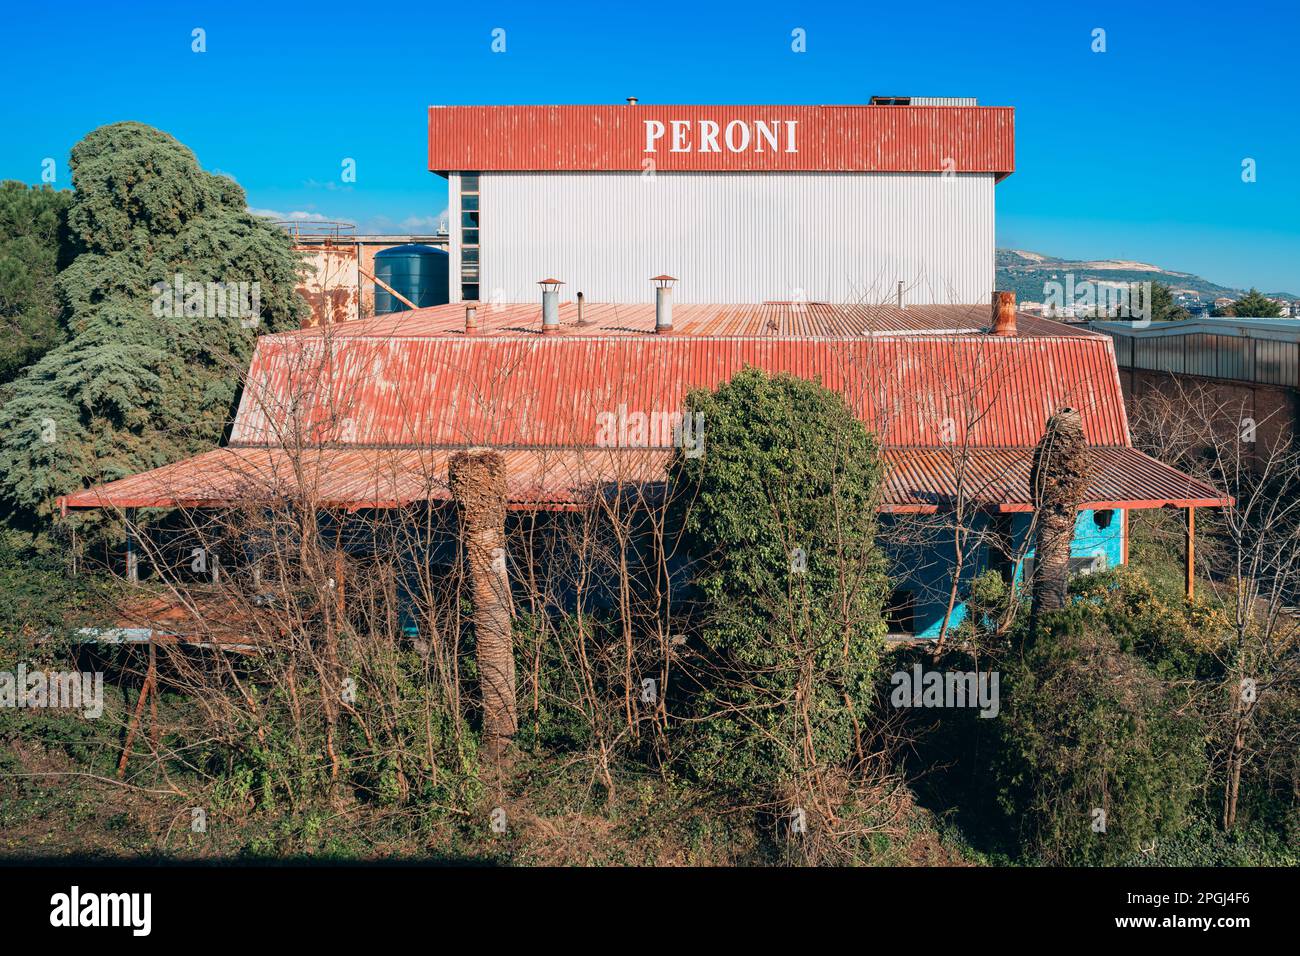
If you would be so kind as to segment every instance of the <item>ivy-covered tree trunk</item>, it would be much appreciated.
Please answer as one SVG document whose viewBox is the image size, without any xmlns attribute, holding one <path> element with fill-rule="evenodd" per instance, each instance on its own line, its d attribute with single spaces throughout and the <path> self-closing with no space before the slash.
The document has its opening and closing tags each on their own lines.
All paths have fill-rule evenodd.
<svg viewBox="0 0 1300 956">
<path fill-rule="evenodd" d="M 1035 623 L 1041 612 L 1060 609 L 1067 604 L 1070 552 L 1077 515 L 1088 486 L 1088 453 L 1080 413 L 1066 406 L 1049 417 L 1044 435 L 1035 449 L 1030 477 L 1037 524 L 1032 616 Z"/>
<path fill-rule="evenodd" d="M 511 620 L 510 588 L 505 559 L 505 534 L 506 490 L 504 458 L 497 452 L 472 451 L 455 454 L 449 462 L 449 485 L 457 508 L 462 542 L 469 571 L 472 598 L 476 654 L 482 698 L 484 751 L 489 760 L 497 760 L 504 754 L 517 730 L 516 677 Z"/>
</svg>

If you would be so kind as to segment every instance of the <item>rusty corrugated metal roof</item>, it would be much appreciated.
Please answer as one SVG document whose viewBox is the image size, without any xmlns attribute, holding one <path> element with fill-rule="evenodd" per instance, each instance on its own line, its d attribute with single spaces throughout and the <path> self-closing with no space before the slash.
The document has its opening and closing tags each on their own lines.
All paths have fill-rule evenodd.
<svg viewBox="0 0 1300 956">
<path fill-rule="evenodd" d="M 782 302 L 717 304 L 677 303 L 673 306 L 673 336 L 769 338 L 854 337 L 908 333 L 931 335 L 983 335 L 992 321 L 991 304 L 929 305 L 859 305 Z M 481 302 L 448 304 L 382 315 L 335 326 L 328 331 L 331 337 L 464 336 L 466 304 L 475 306 L 479 336 L 526 337 L 541 335 L 541 301 L 534 303 L 503 303 Z M 584 303 L 580 324 L 576 301 L 559 303 L 559 334 L 567 336 L 655 336 L 654 303 Z M 1106 338 L 1082 325 L 1069 325 L 1024 312 L 1017 314 L 1018 334 L 1022 337 Z M 281 336 L 312 337 L 320 335 L 319 328 L 283 332 Z"/>
<path fill-rule="evenodd" d="M 764 312 L 723 310 L 700 320 L 702 327 L 735 327 L 726 337 L 691 333 L 662 335 L 593 328 L 590 334 L 484 333 L 474 337 L 444 334 L 445 310 L 426 320 L 433 327 L 377 325 L 263 337 L 259 340 L 232 433 L 231 444 L 323 444 L 424 447 L 473 445 L 595 447 L 610 416 L 641 413 L 661 423 L 682 409 L 689 390 L 716 387 L 747 366 L 814 379 L 835 390 L 887 446 L 1025 447 L 1037 443 L 1049 414 L 1065 404 L 1080 409 L 1089 442 L 1098 445 L 1128 445 L 1127 423 L 1110 338 L 1046 323 L 1064 334 L 1029 334 L 1013 337 L 967 334 L 743 334 Z"/>
<path fill-rule="evenodd" d="M 780 303 L 757 306 L 685 307 L 680 333 L 653 334 L 653 306 L 587 306 L 588 325 L 552 337 L 539 334 L 533 306 L 486 307 L 481 335 L 464 336 L 462 307 L 446 306 L 340 326 L 259 338 L 229 447 L 66 497 L 64 507 L 203 506 L 302 495 L 329 507 L 367 508 L 446 498 L 446 463 L 453 451 L 470 446 L 495 446 L 506 455 L 510 497 L 516 508 L 568 507 L 597 485 L 653 483 L 661 478 L 674 438 L 673 427 L 690 389 L 716 387 L 747 366 L 819 380 L 839 393 L 881 441 L 889 466 L 884 505 L 894 510 L 930 510 L 948 503 L 959 489 L 977 506 L 1021 511 L 1029 507 L 1028 472 L 1032 451 L 1051 413 L 1065 404 L 1079 409 L 1097 468 L 1089 494 L 1098 507 L 1220 504 L 1227 501 L 1213 489 L 1130 448 L 1124 405 L 1109 337 L 1042 320 L 1023 321 L 1018 336 L 991 336 L 970 326 L 970 307 L 853 310 L 835 306 L 805 311 Z M 645 413 L 645 434 L 638 433 L 633 415 Z"/>
<path fill-rule="evenodd" d="M 959 491 L 967 507 L 1012 511 L 1032 511 L 1030 476 L 1034 449 L 914 449 L 886 450 L 888 467 L 884 499 L 889 510 L 927 512 L 952 509 L 957 503 Z M 1098 447 L 1090 449 L 1091 474 L 1082 508 L 1162 507 L 1169 504 L 1182 507 L 1219 506 L 1231 501 L 1209 485 L 1128 447 Z"/>
<path fill-rule="evenodd" d="M 306 500 L 320 506 L 351 509 L 399 507 L 419 501 L 448 501 L 447 462 L 456 449 L 306 449 L 296 454 L 281 448 L 222 448 L 177 463 L 67 496 L 66 508 L 198 507 L 229 506 L 288 498 Z M 1034 449 L 951 449 L 887 449 L 883 507 L 888 511 L 929 512 L 953 507 L 959 489 L 968 507 L 1012 511 L 1030 511 L 1029 472 Z M 514 508 L 561 508 L 579 504 L 598 491 L 615 486 L 642 486 L 662 481 L 671 452 L 663 449 L 504 450 L 510 502 Z M 1230 501 L 1210 487 L 1131 448 L 1093 448 L 1093 474 L 1083 507 L 1094 508 L 1220 505 Z"/>
<path fill-rule="evenodd" d="M 1007 107 L 950 106 L 790 105 L 638 105 L 437 106 L 429 108 L 429 169 L 441 173 L 452 171 L 642 171 L 648 159 L 661 171 L 734 171 L 765 170 L 996 173 L 1000 178 L 1014 171 L 1014 109 Z M 688 138 L 673 152 L 673 121 L 689 123 Z M 647 151 L 647 123 L 662 123 L 665 134 Z M 776 149 L 756 135 L 758 122 L 768 124 L 778 138 Z M 741 149 L 741 126 L 728 141 L 726 130 L 731 123 L 743 124 L 748 135 Z M 716 139 L 709 143 L 701 122 L 717 125 Z M 793 150 L 788 139 L 789 123 L 796 123 Z"/>
</svg>

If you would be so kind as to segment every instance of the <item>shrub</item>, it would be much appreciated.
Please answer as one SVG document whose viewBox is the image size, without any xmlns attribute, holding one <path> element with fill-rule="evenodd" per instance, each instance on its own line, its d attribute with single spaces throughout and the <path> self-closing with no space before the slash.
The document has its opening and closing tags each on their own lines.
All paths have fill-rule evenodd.
<svg viewBox="0 0 1300 956">
<path fill-rule="evenodd" d="M 875 540 L 880 467 L 876 443 L 837 395 L 814 382 L 747 369 L 713 393 L 695 392 L 688 397 L 687 414 L 703 416 L 704 455 L 692 458 L 680 452 L 670 467 L 670 478 L 699 603 L 698 656 L 690 671 L 693 726 L 686 759 L 695 776 L 713 786 L 742 794 L 753 803 L 792 806 L 815 788 L 823 790 L 850 765 L 858 750 L 873 697 L 873 681 L 885 628 L 881 617 L 887 581 Z"/>
<path fill-rule="evenodd" d="M 1179 686 L 1162 681 L 1149 664 L 1122 649 L 1120 641 L 1087 605 L 1078 603 L 1047 618 L 1040 636 L 1019 655 L 1010 655 L 1004 667 L 999 766 L 1002 805 L 1018 825 L 1023 850 L 1053 864 L 1113 864 L 1176 831 L 1186 820 L 1204 774 L 1203 732 Z"/>
</svg>

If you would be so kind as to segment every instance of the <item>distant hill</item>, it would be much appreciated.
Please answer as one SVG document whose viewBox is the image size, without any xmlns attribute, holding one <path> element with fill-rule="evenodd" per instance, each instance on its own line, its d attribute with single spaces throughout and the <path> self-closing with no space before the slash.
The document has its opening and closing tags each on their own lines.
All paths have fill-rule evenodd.
<svg viewBox="0 0 1300 956">
<path fill-rule="evenodd" d="M 1225 297 L 1238 298 L 1248 290 L 1219 285 L 1194 274 L 1171 271 L 1152 264 L 1127 260 L 1069 260 L 1024 250 L 998 249 L 996 253 L 997 289 L 1015 291 L 1018 301 L 1042 302 L 1044 295 L 1044 283 L 1055 280 L 1063 282 L 1067 273 L 1073 274 L 1076 284 L 1083 281 L 1106 282 L 1159 282 L 1169 286 L 1174 293 L 1198 294 L 1203 298 Z M 1300 296 L 1283 292 L 1264 292 L 1266 296 L 1297 301 Z"/>
</svg>

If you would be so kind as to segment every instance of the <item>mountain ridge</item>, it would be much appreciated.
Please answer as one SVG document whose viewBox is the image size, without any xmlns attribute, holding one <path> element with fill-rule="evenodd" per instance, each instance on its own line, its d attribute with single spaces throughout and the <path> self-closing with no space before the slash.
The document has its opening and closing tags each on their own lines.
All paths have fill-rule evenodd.
<svg viewBox="0 0 1300 956">
<path fill-rule="evenodd" d="M 1173 271 L 1151 263 L 1124 259 L 1071 260 L 1023 249 L 997 248 L 995 252 L 997 289 L 1015 291 L 1019 301 L 1042 301 L 1045 295 L 1043 285 L 1049 281 L 1064 281 L 1064 274 L 1073 274 L 1075 283 L 1087 281 L 1110 283 L 1154 281 L 1168 285 L 1176 296 L 1180 293 L 1207 298 L 1227 297 L 1236 299 L 1246 294 L 1247 290 L 1218 284 L 1194 273 Z M 1287 292 L 1263 292 L 1268 297 L 1297 301 L 1300 296 Z"/>
</svg>

